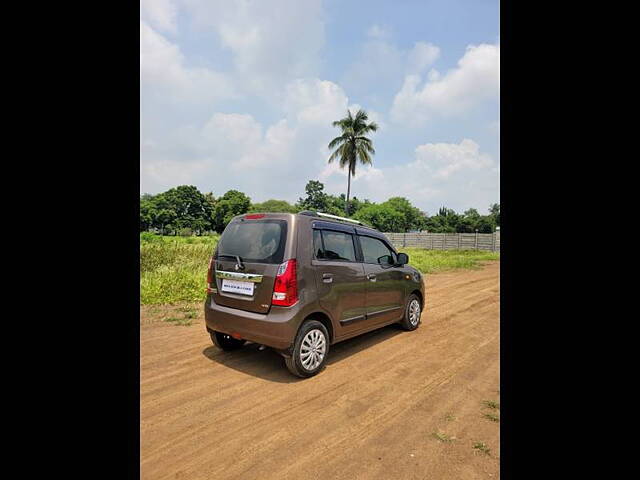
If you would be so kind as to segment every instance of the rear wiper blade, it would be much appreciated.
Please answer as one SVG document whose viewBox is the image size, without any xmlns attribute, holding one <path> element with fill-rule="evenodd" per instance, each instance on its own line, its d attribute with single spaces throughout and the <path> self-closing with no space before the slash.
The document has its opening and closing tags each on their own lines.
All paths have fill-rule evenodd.
<svg viewBox="0 0 640 480">
<path fill-rule="evenodd" d="M 218 257 L 223 257 L 235 259 L 237 264 L 239 268 L 243 270 L 245 267 L 240 256 L 236 255 L 218 254 Z"/>
</svg>

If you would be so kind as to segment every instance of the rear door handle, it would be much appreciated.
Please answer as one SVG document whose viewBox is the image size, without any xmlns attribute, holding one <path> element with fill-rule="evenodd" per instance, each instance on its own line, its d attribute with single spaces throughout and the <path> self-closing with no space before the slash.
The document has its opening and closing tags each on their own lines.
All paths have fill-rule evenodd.
<svg viewBox="0 0 640 480">
<path fill-rule="evenodd" d="M 332 283 L 333 277 L 333 275 L 329 273 L 323 273 L 322 278 L 324 283 Z"/>
<path fill-rule="evenodd" d="M 374 274 L 368 274 L 367 277 L 370 281 L 375 282 L 376 280 L 376 275 Z"/>
</svg>

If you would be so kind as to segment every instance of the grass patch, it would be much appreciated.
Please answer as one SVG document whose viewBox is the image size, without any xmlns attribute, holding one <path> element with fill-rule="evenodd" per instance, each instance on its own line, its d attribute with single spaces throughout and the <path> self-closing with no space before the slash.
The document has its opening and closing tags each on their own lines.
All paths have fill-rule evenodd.
<svg viewBox="0 0 640 480">
<path fill-rule="evenodd" d="M 487 413 L 483 414 L 483 417 L 491 421 L 495 422 L 499 422 L 500 420 L 499 416 L 496 415 L 491 413 Z"/>
<path fill-rule="evenodd" d="M 217 237 L 161 237 L 152 241 L 141 241 L 140 250 L 140 299 L 142 304 L 173 304 L 183 302 L 195 302 L 204 301 L 208 263 L 218 241 Z M 186 243 L 189 238 L 197 239 L 197 243 Z"/>
<path fill-rule="evenodd" d="M 500 405 L 498 402 L 487 400 L 486 400 L 482 402 L 484 406 L 496 410 L 496 409 L 499 410 L 500 409 Z"/>
<path fill-rule="evenodd" d="M 481 262 L 495 260 L 500 260 L 500 252 L 468 250 L 432 250 L 417 248 L 399 248 L 399 251 L 407 253 L 409 257 L 409 264 L 423 273 L 433 273 L 447 270 L 462 269 L 476 269 L 481 268 Z"/>
<path fill-rule="evenodd" d="M 450 414 L 446 414 L 444 418 L 445 418 L 446 421 L 452 421 L 456 419 L 456 417 L 454 415 Z"/>
<path fill-rule="evenodd" d="M 438 440 L 444 443 L 450 443 L 454 441 L 456 437 L 452 437 L 444 433 L 440 432 L 435 432 L 431 435 Z"/>
<path fill-rule="evenodd" d="M 487 455 L 490 455 L 490 450 L 485 443 L 481 442 L 476 442 L 475 444 L 474 442 L 473 448 L 477 450 L 482 452 Z"/>
<path fill-rule="evenodd" d="M 218 234 L 197 236 L 188 236 L 184 237 L 180 236 L 164 236 L 158 235 L 148 232 L 142 232 L 140 235 L 140 244 L 165 244 L 170 243 L 206 245 L 215 246 L 220 236 Z"/>
</svg>

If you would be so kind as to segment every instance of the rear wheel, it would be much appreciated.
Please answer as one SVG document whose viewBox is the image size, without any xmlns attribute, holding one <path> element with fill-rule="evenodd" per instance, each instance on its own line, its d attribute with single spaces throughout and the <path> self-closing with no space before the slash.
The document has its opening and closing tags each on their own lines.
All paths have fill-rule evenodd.
<svg viewBox="0 0 640 480">
<path fill-rule="evenodd" d="M 225 351 L 229 351 L 236 350 L 240 348 L 245 344 L 246 340 L 239 340 L 234 338 L 227 334 L 215 331 L 217 332 L 210 332 L 211 339 L 216 346 Z"/>
<path fill-rule="evenodd" d="M 407 303 L 405 307 L 405 314 L 403 318 L 399 323 L 403 329 L 410 331 L 417 329 L 420 323 L 421 317 L 421 303 L 419 298 L 416 294 L 412 294 L 407 298 Z"/>
<path fill-rule="evenodd" d="M 321 323 L 315 320 L 308 320 L 301 326 L 295 339 L 293 351 L 291 357 L 285 357 L 285 363 L 290 372 L 295 375 L 304 378 L 314 376 L 322 370 L 325 364 L 329 350 L 329 335 L 325 326 Z"/>
</svg>

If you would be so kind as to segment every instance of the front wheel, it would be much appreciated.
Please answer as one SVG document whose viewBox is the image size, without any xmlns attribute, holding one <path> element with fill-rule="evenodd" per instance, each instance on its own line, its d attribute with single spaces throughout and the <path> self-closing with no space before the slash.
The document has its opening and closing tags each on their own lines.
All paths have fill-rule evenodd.
<svg viewBox="0 0 640 480">
<path fill-rule="evenodd" d="M 411 294 L 408 299 L 405 309 L 405 314 L 401 322 L 399 322 L 402 328 L 408 331 L 411 331 L 417 329 L 420 323 L 421 317 L 421 303 L 419 297 L 415 294 Z"/>
<path fill-rule="evenodd" d="M 227 334 L 215 331 L 216 332 L 210 332 L 211 339 L 216 346 L 225 351 L 229 351 L 236 350 L 240 348 L 245 344 L 246 340 L 239 340 L 234 338 Z"/>
<path fill-rule="evenodd" d="M 291 357 L 285 357 L 285 363 L 289 371 L 294 375 L 305 378 L 313 376 L 320 372 L 325 364 L 329 349 L 329 336 L 326 327 L 321 323 L 315 320 L 308 320 L 301 326 L 295 339 L 293 351 Z"/>
</svg>

